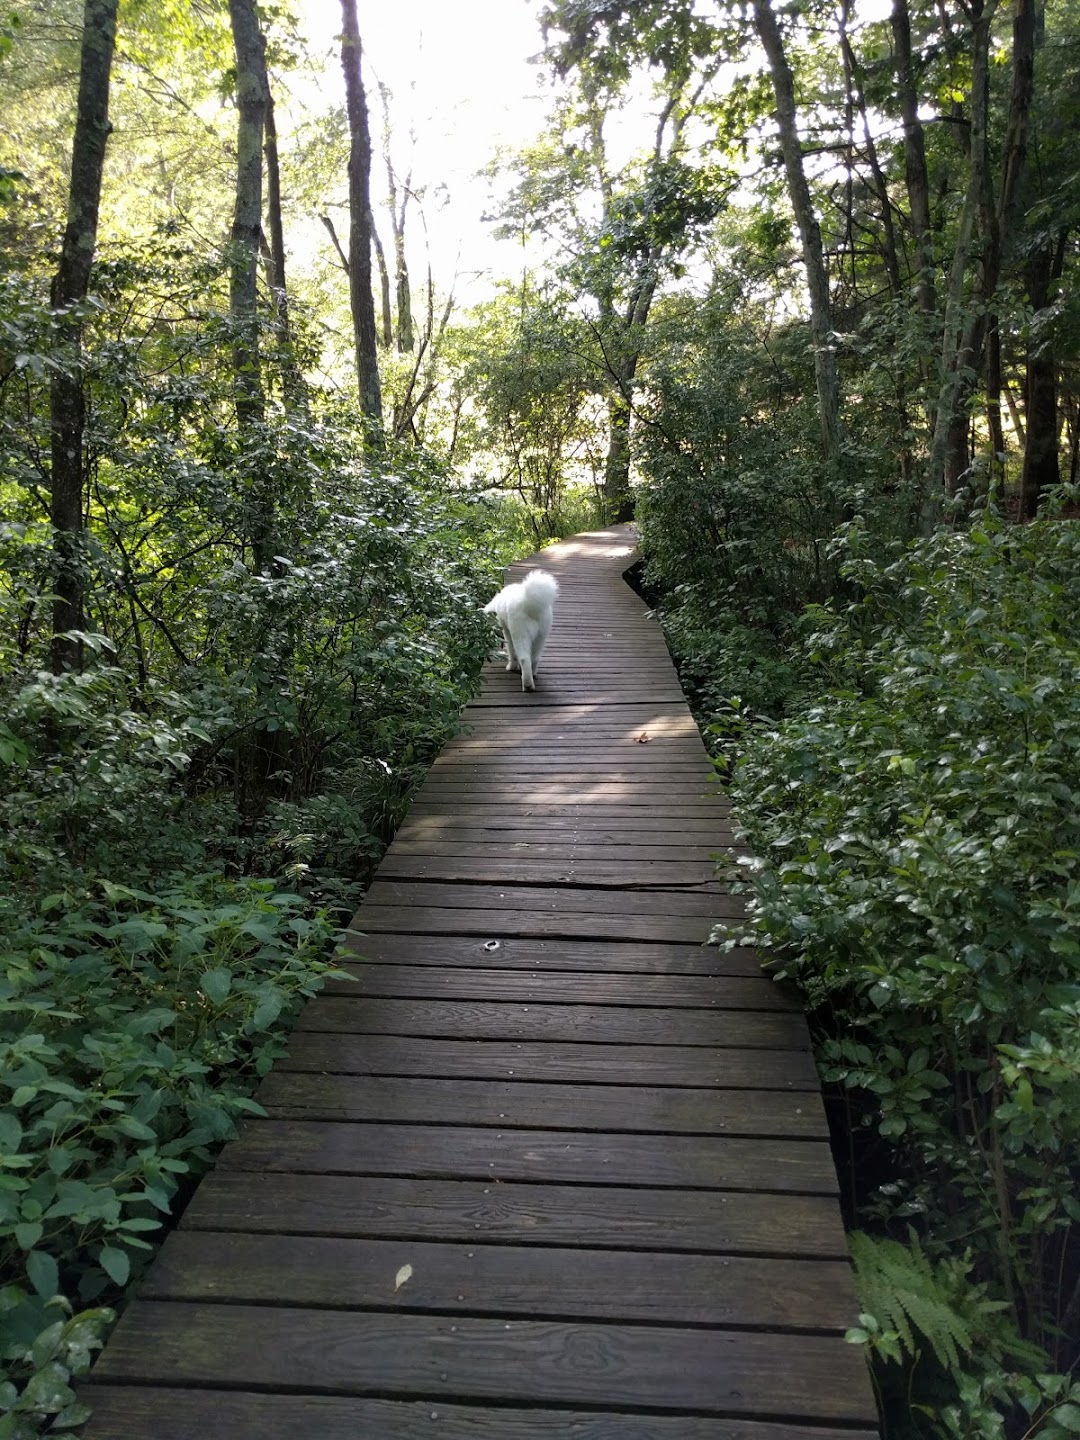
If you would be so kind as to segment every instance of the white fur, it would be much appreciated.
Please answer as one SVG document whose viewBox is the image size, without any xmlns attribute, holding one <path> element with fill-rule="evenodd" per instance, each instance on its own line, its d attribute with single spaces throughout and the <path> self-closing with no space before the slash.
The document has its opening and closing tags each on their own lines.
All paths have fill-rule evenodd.
<svg viewBox="0 0 1080 1440">
<path fill-rule="evenodd" d="M 520 582 L 505 586 L 484 608 L 485 613 L 495 613 L 502 629 L 507 653 L 507 672 L 520 667 L 523 690 L 534 690 L 539 659 L 551 628 L 554 602 L 559 588 L 555 577 L 542 570 L 533 570 Z"/>
</svg>

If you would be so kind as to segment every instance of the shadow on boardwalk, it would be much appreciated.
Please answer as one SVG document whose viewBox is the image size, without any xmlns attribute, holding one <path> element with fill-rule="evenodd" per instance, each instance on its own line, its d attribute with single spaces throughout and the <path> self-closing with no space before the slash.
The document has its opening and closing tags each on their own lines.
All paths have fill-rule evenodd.
<svg viewBox="0 0 1080 1440">
<path fill-rule="evenodd" d="M 354 922 L 355 986 L 339 982 L 305 1009 L 284 1060 L 259 1092 L 270 1118 L 250 1122 L 203 1183 L 102 1355 L 83 1394 L 96 1410 L 85 1440 L 503 1440 L 866 1440 L 878 1430 L 862 1353 L 842 1340 L 856 1310 L 820 1098 L 803 1019 L 790 995 L 762 975 L 752 952 L 702 948 L 713 919 L 739 914 L 739 902 L 714 881 L 710 856 L 731 842 L 730 820 L 657 627 L 622 578 L 633 537 L 620 528 L 576 537 L 534 558 L 559 576 L 563 591 L 535 695 L 495 664 L 430 773 Z"/>
</svg>

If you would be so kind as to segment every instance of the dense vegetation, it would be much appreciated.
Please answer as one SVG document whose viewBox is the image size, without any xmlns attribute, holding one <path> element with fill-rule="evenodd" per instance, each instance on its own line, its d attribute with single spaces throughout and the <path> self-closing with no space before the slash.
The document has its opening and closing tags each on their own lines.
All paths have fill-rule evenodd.
<svg viewBox="0 0 1080 1440">
<path fill-rule="evenodd" d="M 556 536 L 638 510 L 651 585 L 687 684 L 758 857 L 740 867 L 754 940 L 804 989 L 848 1167 L 846 1196 L 864 1312 L 851 1336 L 873 1359 L 891 1437 L 1058 1437 L 1080 1433 L 1078 890 L 1080 787 L 1080 533 L 1074 514 L 1080 447 L 1075 133 L 1080 73 L 1072 0 L 871 5 L 554 0 L 541 11 L 550 118 L 533 145 L 489 162 L 497 228 L 520 242 L 486 300 L 462 313 L 431 257 L 421 284 L 414 220 L 430 180 L 401 166 L 393 95 L 370 117 L 354 0 L 342 0 L 342 102 L 295 120 L 289 84 L 326 83 L 289 5 L 54 0 L 18 6 L 0 31 L 0 558 L 0 1035 L 6 1103 L 0 1115 L 0 1438 L 78 1425 L 70 1384 L 200 1168 L 245 1110 L 298 1005 L 333 964 L 334 938 L 475 679 L 490 639 L 477 613 L 503 562 Z"/>
</svg>

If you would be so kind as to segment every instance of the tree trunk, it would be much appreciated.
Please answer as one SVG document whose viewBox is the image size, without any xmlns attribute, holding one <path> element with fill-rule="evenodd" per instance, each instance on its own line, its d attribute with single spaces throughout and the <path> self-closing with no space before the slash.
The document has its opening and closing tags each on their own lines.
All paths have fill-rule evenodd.
<svg viewBox="0 0 1080 1440">
<path fill-rule="evenodd" d="M 857 106 L 861 121 L 864 145 L 880 204 L 883 235 L 883 258 L 892 294 L 898 298 L 902 291 L 899 248 L 896 237 L 887 179 L 881 165 L 868 113 L 862 74 L 849 39 L 850 0 L 842 0 L 839 28 L 839 35 L 849 93 Z"/>
<path fill-rule="evenodd" d="M 393 342 L 393 320 L 390 281 L 383 247 L 372 214 L 370 222 L 372 238 L 375 251 L 380 282 L 382 333 L 382 345 L 389 350 Z"/>
<path fill-rule="evenodd" d="M 292 334 L 287 291 L 280 171 L 273 97 L 265 67 L 265 39 L 262 56 L 263 82 L 266 98 L 264 155 L 266 167 L 267 215 L 271 261 L 271 284 L 281 352 L 283 381 L 286 395 L 301 402 L 305 399 L 305 384 L 298 364 Z"/>
<path fill-rule="evenodd" d="M 108 116 L 109 87 L 116 32 L 117 0 L 85 0 L 76 121 L 73 143 L 67 218 L 58 268 L 51 287 L 51 304 L 58 317 L 57 334 L 63 367 L 54 373 L 50 388 L 51 489 L 54 567 L 51 664 L 55 673 L 81 667 L 81 645 L 67 633 L 82 629 L 85 597 L 83 498 L 85 401 L 82 372 L 82 321 L 71 313 L 86 297 L 96 244 L 105 150 L 110 127 Z"/>
<path fill-rule="evenodd" d="M 1005 473 L 1006 450 L 1001 406 L 1002 388 L 1000 334 L 997 314 L 988 317 L 986 400 L 987 420 L 991 438 L 992 454 L 991 479 L 994 469 L 999 469 L 1003 478 Z"/>
<path fill-rule="evenodd" d="M 343 27 L 341 54 L 351 143 L 348 168 L 350 217 L 349 250 L 349 279 L 360 409 L 367 426 L 369 444 L 377 448 L 382 443 L 382 404 L 377 352 L 377 335 L 372 285 L 370 180 L 371 166 L 371 146 L 367 104 L 362 72 L 362 47 L 357 18 L 356 0 L 341 0 Z"/>
<path fill-rule="evenodd" d="M 397 310 L 397 348 L 399 353 L 412 353 L 416 343 L 411 297 L 411 287 L 405 251 L 405 226 L 408 202 L 411 195 L 411 171 L 407 176 L 399 194 L 397 177 L 391 154 L 392 130 L 390 112 L 391 91 L 385 84 L 380 83 L 383 117 L 383 158 L 386 170 L 388 189 L 388 207 L 391 220 L 395 265 L 395 291 Z"/>
<path fill-rule="evenodd" d="M 947 489 L 953 487 L 964 466 L 957 437 L 967 425 L 962 398 L 966 384 L 965 365 L 970 366 L 977 344 L 981 348 L 981 315 L 973 322 L 965 313 L 965 293 L 968 263 L 971 255 L 976 216 L 986 212 L 986 197 L 989 181 L 987 170 L 987 85 L 990 31 L 997 0 L 976 1 L 971 42 L 972 66 L 970 160 L 969 180 L 957 226 L 957 233 L 947 292 L 941 359 L 941 382 L 936 409 L 936 419 L 928 470 L 930 508 L 924 520 L 934 520 Z"/>
<path fill-rule="evenodd" d="M 823 461 L 827 479 L 834 484 L 838 477 L 840 457 L 839 387 L 832 333 L 830 296 L 819 227 L 813 208 L 803 162 L 801 142 L 798 134 L 793 75 L 785 53 L 779 28 L 769 0 L 754 0 L 755 23 L 769 62 L 777 108 L 776 115 L 791 200 L 800 235 L 809 293 Z"/>
<path fill-rule="evenodd" d="M 622 523 L 633 518 L 634 504 L 629 482 L 631 456 L 630 443 L 630 426 L 632 401 L 620 390 L 611 396 L 608 403 L 609 441 L 605 464 L 603 491 L 608 523 Z"/>
<path fill-rule="evenodd" d="M 1025 521 L 1035 518 L 1046 490 L 1060 483 L 1058 430 L 1056 361 L 1053 340 L 1051 334 L 1039 335 L 1037 329 L 1029 341 L 1025 388 L 1026 440 L 1021 485 L 1020 518 Z M 1028 298 L 1036 315 L 1048 306 L 1055 268 L 1055 242 L 1050 242 L 1041 247 L 1029 262 L 1027 280 Z"/>
<path fill-rule="evenodd" d="M 893 0 L 891 24 L 896 52 L 897 83 L 904 129 L 905 173 L 918 277 L 917 300 L 919 311 L 928 317 L 934 315 L 936 302 L 930 215 L 930 196 L 923 127 L 918 114 L 918 101 L 914 80 L 910 20 L 906 0 Z"/>
<path fill-rule="evenodd" d="M 1007 134 L 1003 152 L 1001 192 L 995 203 L 986 147 L 989 111 L 989 74 L 986 66 L 982 75 L 985 93 L 982 109 L 985 122 L 980 129 L 973 123 L 969 151 L 972 165 L 981 176 L 981 234 L 980 279 L 975 304 L 966 321 L 954 365 L 962 377 L 955 391 L 954 412 L 945 448 L 944 485 L 946 493 L 955 494 L 969 466 L 968 408 L 984 363 L 984 346 L 988 332 L 998 324 L 993 308 L 1000 277 L 1008 230 L 1026 157 L 1028 121 L 1033 97 L 1036 16 L 1034 0 L 1017 0 L 1013 29 L 1013 81 Z M 976 112 L 976 98 L 973 93 L 973 117 Z"/>
<path fill-rule="evenodd" d="M 253 0 L 228 0 L 237 66 L 236 84 L 238 113 L 236 190 L 231 238 L 230 313 L 233 330 L 234 395 L 238 427 L 243 438 L 262 423 L 266 409 L 261 377 L 257 295 L 258 261 L 262 236 L 263 148 L 268 96 L 264 57 L 264 41 Z M 252 485 L 245 528 L 251 545 L 255 571 L 268 573 L 274 552 L 274 520 L 272 499 L 263 486 Z"/>
</svg>

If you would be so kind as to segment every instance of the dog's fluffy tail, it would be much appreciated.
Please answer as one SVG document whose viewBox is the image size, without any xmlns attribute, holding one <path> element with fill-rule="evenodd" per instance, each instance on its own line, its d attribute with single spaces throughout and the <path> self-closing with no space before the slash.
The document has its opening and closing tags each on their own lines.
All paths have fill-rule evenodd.
<svg viewBox="0 0 1080 1440">
<path fill-rule="evenodd" d="M 523 591 L 526 601 L 546 605 L 552 604 L 557 596 L 559 588 L 556 578 L 552 574 L 536 568 L 527 575 L 522 583 Z"/>
<path fill-rule="evenodd" d="M 505 587 L 483 607 L 483 613 L 499 613 L 500 605 L 510 602 L 511 596 L 517 596 L 527 613 L 535 613 L 552 604 L 557 596 L 559 587 L 554 575 L 536 568 L 526 576 L 523 581 Z"/>
</svg>

